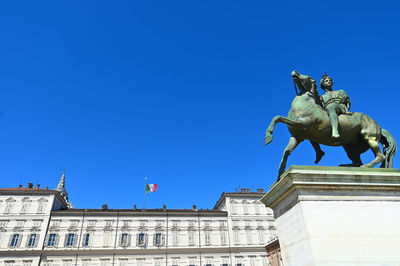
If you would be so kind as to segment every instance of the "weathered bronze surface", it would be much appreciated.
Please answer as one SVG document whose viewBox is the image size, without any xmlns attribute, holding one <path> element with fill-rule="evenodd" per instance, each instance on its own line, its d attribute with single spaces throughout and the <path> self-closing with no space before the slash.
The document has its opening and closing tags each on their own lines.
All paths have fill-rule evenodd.
<svg viewBox="0 0 400 266">
<path fill-rule="evenodd" d="M 287 117 L 277 116 L 272 120 L 266 132 L 265 141 L 266 146 L 272 141 L 272 136 L 275 125 L 279 122 L 285 123 L 292 135 L 287 146 L 284 151 L 280 165 L 278 174 L 278 178 L 285 170 L 288 157 L 298 144 L 305 140 L 309 140 L 316 151 L 316 158 L 315 163 L 318 163 L 324 154 L 319 144 L 331 146 L 343 146 L 352 163 L 343 166 L 366 167 L 373 167 L 382 161 L 381 167 L 388 168 L 392 168 L 393 158 L 397 148 L 396 141 L 389 131 L 383 129 L 370 117 L 362 113 L 350 113 L 350 100 L 346 93 L 342 90 L 332 91 L 333 80 L 325 74 L 322 78 L 320 83 L 325 92 L 321 97 L 318 94 L 318 89 L 315 80 L 308 76 L 302 75 L 296 71 L 292 71 L 292 75 L 293 81 L 300 91 L 293 101 L 291 108 Z M 363 164 L 361 160 L 360 155 L 369 149 L 373 150 L 375 158 L 367 164 Z M 378 145 L 381 143 L 384 149 L 383 153 Z"/>
</svg>

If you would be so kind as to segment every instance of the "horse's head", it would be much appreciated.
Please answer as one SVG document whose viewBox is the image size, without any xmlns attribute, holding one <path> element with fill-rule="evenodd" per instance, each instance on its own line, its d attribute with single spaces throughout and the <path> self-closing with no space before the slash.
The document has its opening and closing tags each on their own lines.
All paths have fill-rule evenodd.
<svg viewBox="0 0 400 266">
<path fill-rule="evenodd" d="M 305 93 L 307 92 L 316 93 L 317 91 L 316 83 L 314 79 L 309 76 L 300 74 L 300 73 L 296 71 L 292 71 L 292 73 L 291 75 L 293 80 L 298 87 L 300 91 L 300 95 Z"/>
</svg>

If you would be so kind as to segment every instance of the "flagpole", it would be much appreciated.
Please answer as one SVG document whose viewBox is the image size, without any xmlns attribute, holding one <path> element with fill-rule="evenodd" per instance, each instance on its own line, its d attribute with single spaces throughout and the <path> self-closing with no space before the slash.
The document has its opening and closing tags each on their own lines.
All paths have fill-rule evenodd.
<svg viewBox="0 0 400 266">
<path fill-rule="evenodd" d="M 145 204 L 146 189 L 146 185 L 147 177 L 145 177 L 145 183 L 144 196 L 144 202 L 143 209 L 146 209 Z"/>
</svg>

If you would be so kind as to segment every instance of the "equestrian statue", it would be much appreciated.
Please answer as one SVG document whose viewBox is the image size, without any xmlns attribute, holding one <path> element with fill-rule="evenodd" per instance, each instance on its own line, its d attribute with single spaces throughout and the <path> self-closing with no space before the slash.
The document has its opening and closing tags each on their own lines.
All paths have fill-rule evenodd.
<svg viewBox="0 0 400 266">
<path fill-rule="evenodd" d="M 291 75 L 295 85 L 297 95 L 294 99 L 287 117 L 281 116 L 274 117 L 266 131 L 265 140 L 265 145 L 268 145 L 273 139 L 272 135 L 276 124 L 279 122 L 286 124 L 291 135 L 288 145 L 285 149 L 279 166 L 278 179 L 285 170 L 288 157 L 291 153 L 302 141 L 306 140 L 310 141 L 316 153 L 316 158 L 315 163 L 318 163 L 325 154 L 320 147 L 320 144 L 331 146 L 342 146 L 352 163 L 340 166 L 365 167 L 373 167 L 381 162 L 381 168 L 392 168 L 393 164 L 393 158 L 396 152 L 397 147 L 395 139 L 390 132 L 382 128 L 370 117 L 362 113 L 354 112 L 349 112 L 351 106 L 350 99 L 346 93 L 342 90 L 332 90 L 333 83 L 332 78 L 325 73 L 320 82 L 320 86 L 326 92 L 320 97 L 318 93 L 318 88 L 315 80 L 309 76 L 303 75 L 294 70 Z M 375 158 L 367 164 L 363 164 L 361 160 L 360 155 L 369 149 L 373 150 Z M 383 148 L 383 153 L 380 148 L 379 143 L 381 143 Z"/>
</svg>

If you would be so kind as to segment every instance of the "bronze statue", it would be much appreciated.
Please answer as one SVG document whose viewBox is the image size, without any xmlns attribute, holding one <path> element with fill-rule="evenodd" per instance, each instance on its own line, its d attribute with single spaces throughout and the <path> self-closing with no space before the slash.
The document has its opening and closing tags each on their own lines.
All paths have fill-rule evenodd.
<svg viewBox="0 0 400 266">
<path fill-rule="evenodd" d="M 291 108 L 287 117 L 279 116 L 274 117 L 266 131 L 265 142 L 266 146 L 273 140 L 272 135 L 275 125 L 279 122 L 285 123 L 292 135 L 287 146 L 284 151 L 282 159 L 279 167 L 278 180 L 280 176 L 285 170 L 288 157 L 298 144 L 305 140 L 309 140 L 312 144 L 317 153 L 316 164 L 324 154 L 318 145 L 321 144 L 332 146 L 343 146 L 352 163 L 344 166 L 367 167 L 373 167 L 382 161 L 381 167 L 392 168 L 393 157 L 397 148 L 396 141 L 389 131 L 383 129 L 370 117 L 362 113 L 351 113 L 351 115 L 338 115 L 337 110 L 335 119 L 338 121 L 338 128 L 340 132 L 337 137 L 332 138 L 333 133 L 329 115 L 322 107 L 324 103 L 324 97 L 318 97 L 318 89 L 315 80 L 308 76 L 299 74 L 297 71 L 292 71 L 292 77 L 300 92 L 293 101 Z M 337 97 L 329 97 L 325 103 L 326 108 L 329 108 L 329 99 L 334 98 L 337 104 L 350 107 L 350 100 L 344 101 L 344 91 Z M 369 149 L 373 151 L 375 157 L 369 164 L 363 164 L 361 160 L 360 155 Z M 348 108 L 339 110 L 339 114 L 344 113 L 348 112 Z M 380 151 L 379 142 L 383 145 L 384 151 Z M 333 110 L 343 107 L 331 106 Z"/>
<path fill-rule="evenodd" d="M 349 111 L 351 105 L 350 100 L 346 93 L 342 90 L 338 90 L 334 91 L 332 90 L 333 82 L 332 78 L 325 73 L 323 77 L 321 78 L 320 83 L 321 88 L 326 92 L 320 98 L 322 108 L 327 111 L 329 118 L 330 124 L 332 128 L 332 139 L 337 140 L 340 136 L 338 128 L 338 115 L 345 114 L 352 115 Z"/>
</svg>

